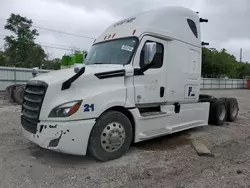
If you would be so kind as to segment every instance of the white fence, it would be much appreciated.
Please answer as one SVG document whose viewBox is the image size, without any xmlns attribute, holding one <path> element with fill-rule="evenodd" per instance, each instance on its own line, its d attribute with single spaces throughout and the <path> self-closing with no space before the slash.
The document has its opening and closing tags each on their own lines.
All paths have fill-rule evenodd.
<svg viewBox="0 0 250 188">
<path fill-rule="evenodd" d="M 4 91 L 6 87 L 10 86 L 8 85 L 19 84 L 23 84 L 27 82 L 28 80 L 32 78 L 32 69 L 24 68 L 6 67 L 4 67 L 0 66 L 0 91 Z M 46 73 L 50 71 L 48 70 L 39 70 L 39 74 L 44 73 Z"/>
<path fill-rule="evenodd" d="M 0 65 L 0 91 L 4 91 L 7 86 L 15 84 L 20 84 L 25 83 L 30 79 L 32 78 L 32 69 L 22 68 L 2 67 Z M 201 89 L 242 89 L 246 88 L 247 82 L 246 80 L 238 79 L 224 79 L 206 78 L 202 78 L 201 83 Z M 39 70 L 39 74 L 46 73 L 50 71 L 51 70 Z"/>
<path fill-rule="evenodd" d="M 202 78 L 201 83 L 201 88 L 204 89 L 243 89 L 247 88 L 247 80 L 241 79 L 226 79 L 206 78 Z"/>
</svg>

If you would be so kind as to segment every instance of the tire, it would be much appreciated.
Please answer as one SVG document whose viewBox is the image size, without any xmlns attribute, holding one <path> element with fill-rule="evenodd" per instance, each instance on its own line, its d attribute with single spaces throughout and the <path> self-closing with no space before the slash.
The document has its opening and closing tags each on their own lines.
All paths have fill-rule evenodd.
<svg viewBox="0 0 250 188">
<path fill-rule="evenodd" d="M 224 97 L 220 97 L 222 98 L 218 98 L 224 101 L 226 105 L 226 108 L 228 108 L 228 98 Z"/>
<path fill-rule="evenodd" d="M 116 111 L 107 111 L 97 119 L 93 129 L 92 129 L 90 137 L 88 146 L 88 150 L 91 155 L 98 160 L 103 161 L 107 161 L 115 159 L 120 157 L 124 154 L 126 153 L 130 146 L 132 139 L 133 135 L 132 130 L 132 126 L 130 120 L 123 113 Z M 109 139 L 113 139 L 113 144 L 112 146 Z M 121 142 L 120 145 L 117 143 Z M 114 147 L 116 149 L 113 151 Z M 113 145 L 118 144 L 115 146 Z M 121 137 L 122 135 L 123 139 Z"/>
<path fill-rule="evenodd" d="M 10 86 L 9 89 L 10 97 L 12 102 L 15 102 L 14 93 L 17 87 L 16 85 L 12 85 L 14 86 Z"/>
<path fill-rule="evenodd" d="M 13 96 L 14 102 L 15 102 L 20 105 L 22 104 L 24 95 L 24 87 L 20 86 L 21 87 L 17 87 L 16 90 L 13 91 Z"/>
<path fill-rule="evenodd" d="M 222 126 L 225 122 L 227 118 L 227 105 L 225 100 L 221 99 L 217 99 L 210 103 L 209 124 L 213 124 L 215 125 Z"/>
<path fill-rule="evenodd" d="M 13 93 L 12 95 L 13 91 L 13 89 L 14 91 L 16 87 L 14 86 L 16 85 L 10 85 L 12 86 L 8 86 L 5 90 L 4 99 L 5 100 L 13 101 Z"/>
<path fill-rule="evenodd" d="M 227 101 L 227 121 L 234 122 L 237 118 L 239 109 L 237 99 L 235 98 L 228 98 Z"/>
</svg>

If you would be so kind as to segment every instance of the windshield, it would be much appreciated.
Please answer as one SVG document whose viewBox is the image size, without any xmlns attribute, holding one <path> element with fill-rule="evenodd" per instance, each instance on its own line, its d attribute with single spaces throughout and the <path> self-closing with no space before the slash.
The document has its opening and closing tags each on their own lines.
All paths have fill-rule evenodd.
<svg viewBox="0 0 250 188">
<path fill-rule="evenodd" d="M 121 65 L 128 64 L 134 52 L 134 50 L 138 42 L 138 39 L 134 37 L 129 37 L 131 38 L 126 38 L 109 41 L 101 43 L 96 43 L 98 44 L 93 45 L 87 56 L 85 63 L 86 65 L 91 64 L 119 64 Z"/>
</svg>

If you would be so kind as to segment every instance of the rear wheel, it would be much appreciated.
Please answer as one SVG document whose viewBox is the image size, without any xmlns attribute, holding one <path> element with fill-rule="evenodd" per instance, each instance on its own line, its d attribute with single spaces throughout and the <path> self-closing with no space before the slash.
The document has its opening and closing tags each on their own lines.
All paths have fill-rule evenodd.
<svg viewBox="0 0 250 188">
<path fill-rule="evenodd" d="M 227 116 L 227 105 L 225 100 L 221 99 L 216 99 L 210 103 L 210 110 L 209 119 L 209 123 L 221 126 L 222 125 L 225 123 Z"/>
<path fill-rule="evenodd" d="M 109 111 L 106 112 L 98 118 L 90 136 L 88 149 L 91 155 L 97 159 L 102 161 L 106 161 L 118 158 L 127 152 L 132 140 L 132 126 L 130 121 L 123 113 L 116 111 Z"/>
<path fill-rule="evenodd" d="M 235 121 L 238 115 L 239 108 L 238 105 L 237 99 L 233 98 L 228 98 L 227 101 L 227 115 L 228 113 L 227 118 L 227 120 L 231 122 Z"/>
</svg>

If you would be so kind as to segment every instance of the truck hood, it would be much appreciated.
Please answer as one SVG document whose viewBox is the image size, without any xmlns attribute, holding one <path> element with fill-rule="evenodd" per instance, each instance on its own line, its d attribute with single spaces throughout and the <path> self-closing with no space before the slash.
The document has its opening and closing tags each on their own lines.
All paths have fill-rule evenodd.
<svg viewBox="0 0 250 188">
<path fill-rule="evenodd" d="M 70 78 L 76 74 L 74 71 L 74 68 L 66 68 L 68 69 L 64 69 L 55 71 L 50 71 L 52 72 L 42 74 L 30 80 L 36 80 L 45 82 L 49 85 L 54 84 L 60 82 L 62 83 Z M 90 77 L 94 78 L 93 77 L 94 74 L 99 73 L 111 71 L 120 70 L 124 70 L 124 69 L 123 65 L 106 65 L 108 64 L 103 65 L 97 64 L 99 65 L 86 65 L 84 74 L 79 77 L 84 77 L 89 81 Z"/>
<path fill-rule="evenodd" d="M 48 86 L 43 102 L 41 111 L 40 116 L 40 120 L 57 120 L 64 121 L 89 118 L 94 118 L 99 116 L 98 111 L 103 108 L 110 107 L 110 104 L 115 104 L 119 106 L 124 106 L 126 98 L 126 89 L 123 76 L 117 76 L 117 73 L 123 72 L 125 68 L 121 65 L 86 65 L 85 68 L 85 72 L 76 80 L 71 84 L 70 88 L 62 90 L 63 83 L 74 75 L 75 75 L 73 68 L 50 72 L 50 73 L 39 76 L 34 79 L 45 82 L 49 85 Z M 48 118 L 49 113 L 52 109 L 61 104 L 76 100 L 83 100 L 83 103 L 80 110 L 75 114 L 67 118 Z M 85 104 L 94 104 L 99 110 L 96 110 L 90 113 L 83 113 Z"/>
</svg>

